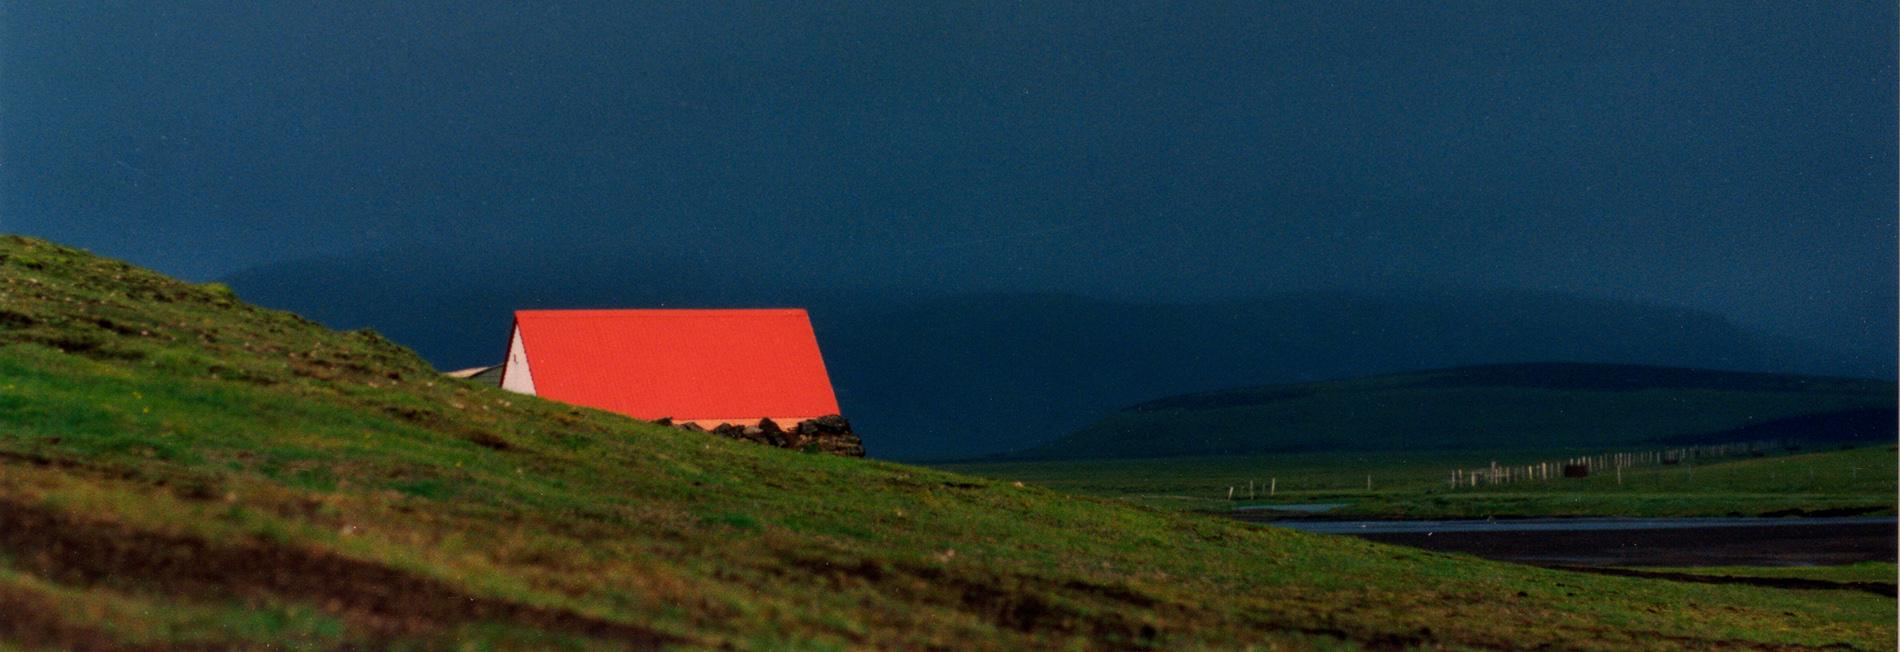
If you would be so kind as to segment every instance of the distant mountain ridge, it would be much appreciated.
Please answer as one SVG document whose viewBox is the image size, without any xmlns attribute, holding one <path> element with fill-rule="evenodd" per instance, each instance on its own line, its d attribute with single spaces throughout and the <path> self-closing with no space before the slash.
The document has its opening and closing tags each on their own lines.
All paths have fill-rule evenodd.
<svg viewBox="0 0 1900 652">
<path fill-rule="evenodd" d="M 226 278 L 246 300 L 303 314 L 335 328 L 373 327 L 446 369 L 498 362 L 503 354 L 512 310 L 528 308 L 639 307 L 807 307 L 843 406 L 874 456 L 904 459 L 969 457 L 1024 448 L 1081 428 L 1108 411 L 1154 397 L 1201 391 L 1463 365 L 1558 360 L 1852 375 L 1892 375 L 1891 361 L 1848 355 L 1751 331 L 1713 314 L 1688 309 L 1521 290 L 1454 290 L 1389 293 L 1322 291 L 1285 292 L 1244 299 L 1171 304 L 1028 292 L 906 293 L 853 279 L 850 261 L 841 261 L 833 278 L 776 278 L 769 260 L 747 255 L 707 263 L 694 256 L 659 250 L 581 249 L 555 252 L 396 251 L 268 266 Z"/>
<path fill-rule="evenodd" d="M 1385 451 L 1631 446 L 1783 439 L 1813 442 L 1878 442 L 1895 438 L 1896 386 L 1893 382 L 1850 378 L 1735 372 L 1655 366 L 1562 363 L 1475 366 L 1299 384 L 1232 389 L 1166 397 L 1131 405 L 1063 438 L 1010 456 L 1021 458 L 1116 458 L 1354 450 Z"/>
</svg>

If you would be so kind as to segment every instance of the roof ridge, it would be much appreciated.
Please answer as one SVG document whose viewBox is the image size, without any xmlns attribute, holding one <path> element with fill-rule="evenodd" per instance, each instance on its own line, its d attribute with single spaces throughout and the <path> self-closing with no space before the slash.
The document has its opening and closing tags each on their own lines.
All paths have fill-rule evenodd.
<svg viewBox="0 0 1900 652">
<path fill-rule="evenodd" d="M 809 314 L 805 308 L 732 308 L 730 309 L 546 309 L 516 310 L 513 314 L 543 317 L 734 317 L 765 314 Z"/>
<path fill-rule="evenodd" d="M 532 366 L 536 394 L 548 398 L 605 409 L 640 418 L 700 419 L 838 413 L 837 400 L 807 311 L 796 308 L 754 309 L 668 309 L 637 309 L 522 310 L 515 313 L 521 351 Z"/>
</svg>

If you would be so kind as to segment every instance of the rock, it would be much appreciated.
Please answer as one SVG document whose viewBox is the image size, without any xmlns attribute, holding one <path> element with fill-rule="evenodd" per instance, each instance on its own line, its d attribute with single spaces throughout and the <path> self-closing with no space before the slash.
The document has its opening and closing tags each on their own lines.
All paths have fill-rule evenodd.
<svg viewBox="0 0 1900 652">
<path fill-rule="evenodd" d="M 864 457 L 864 452 L 861 441 L 851 430 L 848 420 L 839 415 L 829 415 L 796 423 L 788 430 L 769 419 L 763 419 L 756 426 L 741 426 L 733 424 L 720 424 L 712 429 L 711 433 L 720 436 L 796 450 L 825 453 L 853 457 Z M 681 427 L 691 430 L 701 430 L 689 422 Z"/>
<path fill-rule="evenodd" d="M 674 423 L 671 417 L 662 417 L 655 420 L 652 423 L 663 426 L 673 426 Z"/>
<path fill-rule="evenodd" d="M 849 422 L 840 415 L 828 415 L 801 422 L 797 425 L 802 432 L 833 434 L 848 434 L 852 432 Z"/>
<path fill-rule="evenodd" d="M 864 457 L 864 452 L 861 440 L 852 432 L 848 421 L 840 415 L 827 415 L 814 419 L 803 421 L 795 425 L 793 431 L 801 435 L 796 446 L 801 449 L 852 457 Z"/>
</svg>

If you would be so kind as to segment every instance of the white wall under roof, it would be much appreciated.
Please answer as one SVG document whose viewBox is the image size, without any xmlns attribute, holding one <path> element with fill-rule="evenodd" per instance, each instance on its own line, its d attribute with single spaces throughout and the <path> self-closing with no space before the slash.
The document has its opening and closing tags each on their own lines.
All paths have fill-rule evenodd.
<svg viewBox="0 0 1900 652">
<path fill-rule="evenodd" d="M 533 378 L 524 348 L 520 330 L 517 325 L 513 332 L 503 373 L 501 387 L 507 390 L 530 395 L 536 394 Z"/>
</svg>

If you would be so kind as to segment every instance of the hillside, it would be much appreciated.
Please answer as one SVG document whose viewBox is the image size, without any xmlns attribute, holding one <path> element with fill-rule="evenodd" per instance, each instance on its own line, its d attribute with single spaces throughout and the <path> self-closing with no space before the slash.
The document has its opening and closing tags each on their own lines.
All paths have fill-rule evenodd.
<svg viewBox="0 0 1900 652">
<path fill-rule="evenodd" d="M 1731 372 L 1648 366 L 1587 364 L 1517 364 L 1470 367 L 1334 381 L 1239 389 L 1166 397 L 1126 407 L 1071 435 L 1012 456 L 1021 458 L 1148 457 L 1335 451 L 1411 451 L 1581 448 L 1784 439 L 1863 444 L 1894 440 L 1896 385 L 1891 382 L 1843 378 Z"/>
<path fill-rule="evenodd" d="M 0 238 L 0 615 L 0 648 L 126 649 L 357 648 L 572 649 L 885 649 L 1446 647 L 1719 648 L 1762 646 L 1888 647 L 1895 636 L 1892 599 L 1874 595 L 1702 585 L 1568 573 L 1466 559 L 1135 507 L 901 465 L 789 451 L 707 437 L 441 378 L 411 352 L 370 332 L 336 333 L 290 314 L 246 306 L 220 286 L 195 286 L 37 240 Z"/>
<path fill-rule="evenodd" d="M 835 270 L 826 278 L 795 277 L 753 259 L 701 258 L 659 244 L 632 250 L 618 244 L 515 251 L 504 257 L 482 250 L 403 250 L 280 264 L 233 275 L 226 280 L 245 300 L 295 312 L 337 328 L 372 327 L 412 347 L 444 370 L 499 362 L 504 352 L 512 310 L 521 308 L 636 307 L 808 307 L 841 401 L 874 456 L 890 459 L 965 457 L 1022 448 L 1086 426 L 1092 418 L 1137 401 L 1188 392 L 1476 364 L 1566 360 L 1891 377 L 1891 336 L 1829 342 L 1853 353 L 1839 356 L 1819 345 L 1759 334 L 1709 312 L 1544 292 L 1463 289 L 1381 288 L 1376 292 L 1289 291 L 1223 300 L 1171 303 L 936 285 L 927 290 L 867 287 L 865 271 L 881 261 L 844 259 L 817 268 Z"/>
</svg>

